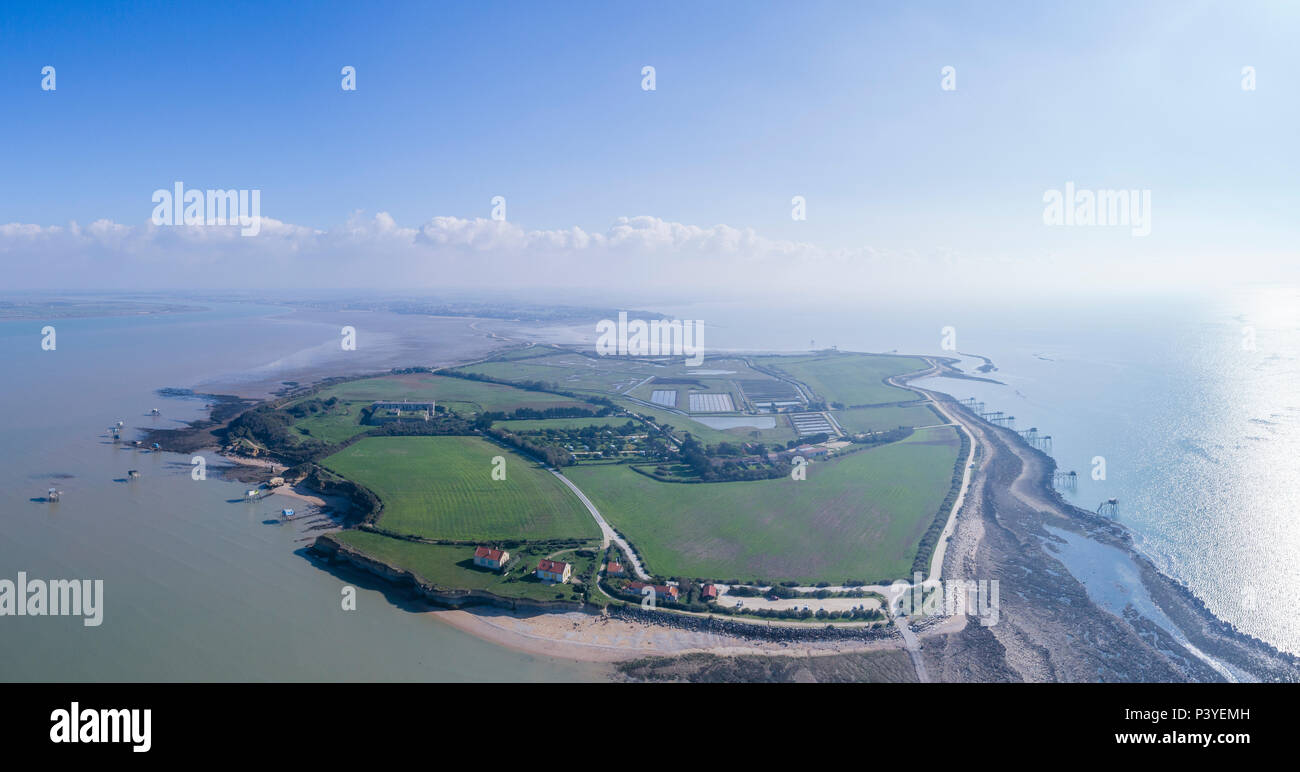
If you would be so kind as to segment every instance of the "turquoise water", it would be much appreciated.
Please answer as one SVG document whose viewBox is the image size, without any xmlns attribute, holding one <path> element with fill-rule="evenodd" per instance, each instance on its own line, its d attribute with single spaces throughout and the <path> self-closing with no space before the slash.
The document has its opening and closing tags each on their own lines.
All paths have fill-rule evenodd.
<svg viewBox="0 0 1300 772">
<path fill-rule="evenodd" d="M 406 680 L 479 681 L 586 680 L 602 677 L 597 667 L 528 656 L 482 642 L 425 615 L 402 610 L 379 591 L 358 586 L 356 611 L 342 611 L 341 588 L 350 581 L 320 569 L 298 553 L 312 538 L 298 526 L 268 523 L 284 501 L 238 502 L 247 486 L 210 473 L 222 461 L 210 455 L 208 480 L 191 480 L 190 457 L 121 449 L 101 435 L 120 419 L 133 439 L 132 427 L 177 425 L 205 414 L 202 402 L 157 398 L 157 387 L 232 384 L 254 393 L 259 384 L 241 374 L 254 370 L 264 382 L 303 377 L 303 368 L 376 367 L 395 357 L 416 365 L 485 348 L 483 338 L 466 332 L 464 320 L 439 320 L 445 333 L 407 342 L 399 331 L 409 326 L 427 334 L 430 323 L 367 319 L 359 325 L 360 357 L 340 360 L 339 318 L 297 318 L 267 306 L 222 304 L 211 311 L 170 316 L 56 320 L 57 350 L 40 350 L 41 321 L 1 321 L 0 415 L 6 421 L 0 456 L 0 578 L 83 578 L 104 580 L 103 624 L 86 628 L 78 617 L 0 617 L 0 680 Z M 52 483 L 64 492 L 58 504 L 34 503 Z M 140 470 L 140 478 L 126 481 L 128 468 Z"/>
</svg>

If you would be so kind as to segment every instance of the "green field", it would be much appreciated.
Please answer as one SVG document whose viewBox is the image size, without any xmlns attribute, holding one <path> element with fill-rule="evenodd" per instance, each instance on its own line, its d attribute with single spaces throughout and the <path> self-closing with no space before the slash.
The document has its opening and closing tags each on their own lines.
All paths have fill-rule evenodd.
<svg viewBox="0 0 1300 772">
<path fill-rule="evenodd" d="M 493 411 L 510 411 L 521 407 L 541 410 L 552 407 L 578 407 L 591 408 L 588 404 L 560 395 L 524 390 L 504 385 L 422 373 L 393 375 L 347 382 L 323 388 L 314 396 L 324 400 L 334 396 L 346 401 L 358 401 L 366 403 L 377 400 L 390 400 L 433 401 L 438 404 L 450 406 L 454 411 L 468 408 L 470 412 Z"/>
<path fill-rule="evenodd" d="M 908 390 L 887 385 L 882 381 L 886 377 L 925 369 L 926 363 L 918 357 L 838 353 L 809 356 L 772 356 L 755 358 L 757 365 L 775 368 L 800 381 L 828 402 L 838 402 L 847 406 L 868 405 L 918 399 L 918 395 Z"/>
<path fill-rule="evenodd" d="M 665 369 L 650 362 L 617 358 L 602 358 L 550 348 L 550 353 L 540 356 L 506 362 L 493 361 L 464 366 L 456 369 L 469 373 L 477 373 L 504 380 L 519 381 L 535 380 L 555 384 L 559 389 L 606 393 L 617 392 L 629 387 L 649 376 Z"/>
<path fill-rule="evenodd" d="M 367 437 L 322 461 L 323 466 L 373 491 L 385 505 L 377 525 L 395 532 L 437 539 L 476 541 L 528 539 L 600 538 L 599 528 L 582 503 L 553 475 L 533 462 L 479 438 L 458 436 Z M 492 480 L 492 457 L 505 456 L 507 480 Z"/>
<path fill-rule="evenodd" d="M 946 427 L 922 430 L 906 440 L 811 464 L 804 482 L 787 479 L 704 484 L 665 483 L 654 480 L 621 465 L 569 467 L 564 473 L 588 496 L 610 523 L 625 535 L 646 559 L 648 570 L 661 575 L 727 579 L 813 582 L 874 581 L 907 577 L 921 539 L 949 491 L 960 445 L 955 429 Z"/>
<path fill-rule="evenodd" d="M 938 415 L 927 406 L 887 406 L 872 408 L 853 408 L 831 413 L 844 430 L 851 433 L 892 430 L 900 426 L 913 427 L 947 423 L 947 420 Z"/>
<path fill-rule="evenodd" d="M 293 427 L 299 434 L 332 444 L 340 443 L 373 427 L 360 424 L 362 408 L 368 406 L 370 401 L 341 402 L 327 413 L 315 415 L 295 420 Z"/>
<path fill-rule="evenodd" d="M 512 560 L 505 575 L 473 565 L 473 547 L 425 544 L 398 539 L 367 531 L 351 530 L 335 534 L 334 538 L 390 565 L 406 569 L 439 588 L 447 589 L 484 590 L 505 596 L 545 600 L 580 600 L 580 593 L 574 584 L 548 585 L 536 579 L 532 574 L 539 558 L 547 556 L 551 551 L 528 548 L 512 551 Z M 572 551 L 555 557 L 574 564 L 574 578 L 591 568 L 594 558 L 577 558 Z"/>
</svg>

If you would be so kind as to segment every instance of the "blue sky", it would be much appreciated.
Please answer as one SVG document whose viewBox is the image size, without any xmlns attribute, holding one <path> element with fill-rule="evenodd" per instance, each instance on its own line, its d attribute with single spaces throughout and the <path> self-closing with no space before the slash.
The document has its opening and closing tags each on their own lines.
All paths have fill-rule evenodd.
<svg viewBox="0 0 1300 772">
<path fill-rule="evenodd" d="M 272 4 L 8 4 L 0 23 L 0 222 L 47 226 L 106 219 L 133 227 L 149 220 L 152 191 L 180 180 L 195 188 L 261 188 L 263 215 L 307 228 L 336 228 L 354 212 L 383 213 L 412 228 L 434 217 L 487 218 L 493 195 L 507 196 L 509 219 L 524 229 L 605 231 L 620 217 L 646 216 L 695 227 L 726 226 L 820 248 L 957 259 L 1031 261 L 1050 254 L 1084 262 L 1098 250 L 1171 266 L 1188 259 L 1203 267 L 1243 251 L 1271 267 L 1294 263 L 1300 114 L 1300 4 L 1272 3 L 788 3 L 548 3 Z M 1082 187 L 1152 189 L 1155 226 L 1146 240 L 1111 231 L 1052 230 L 1041 226 L 1042 193 L 1070 181 Z M 40 91 L 40 69 L 57 67 L 57 92 Z M 357 91 L 339 89 L 343 65 L 357 67 Z M 808 220 L 789 217 L 794 194 L 808 198 Z M 654 93 L 639 88 L 644 64 L 658 71 Z M 1241 68 L 1256 67 L 1258 90 L 1241 90 Z M 939 88 L 943 66 L 957 68 L 957 90 Z"/>
</svg>

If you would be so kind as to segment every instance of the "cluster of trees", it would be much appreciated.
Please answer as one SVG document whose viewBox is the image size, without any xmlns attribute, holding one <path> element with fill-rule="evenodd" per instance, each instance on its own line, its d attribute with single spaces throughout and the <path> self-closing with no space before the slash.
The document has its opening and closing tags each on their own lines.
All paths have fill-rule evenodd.
<svg viewBox="0 0 1300 772">
<path fill-rule="evenodd" d="M 336 407 L 339 401 L 337 397 L 331 397 L 324 400 L 317 398 L 301 401 L 285 409 L 286 412 L 295 418 L 300 419 L 316 415 L 328 413 L 332 409 Z"/>
<path fill-rule="evenodd" d="M 289 412 L 264 405 L 246 411 L 231 422 L 224 431 L 226 443 L 242 439 L 264 446 L 271 452 L 292 462 L 310 461 L 329 447 L 324 443 L 308 437 L 296 437 L 290 428 L 297 418 Z"/>
<path fill-rule="evenodd" d="M 765 456 L 766 447 L 759 446 L 764 453 L 749 456 L 745 450 L 726 441 L 708 448 L 687 432 L 680 448 L 681 461 L 699 479 L 706 482 L 747 481 L 778 478 L 790 473 L 790 466 L 786 461 L 769 462 Z"/>
<path fill-rule="evenodd" d="M 910 427 L 899 426 L 897 428 L 881 432 L 872 432 L 861 435 L 854 435 L 851 439 L 852 442 L 859 444 L 880 444 L 900 441 L 910 436 L 915 431 Z"/>
<path fill-rule="evenodd" d="M 518 435 L 501 429 L 489 426 L 481 430 L 487 435 L 549 466 L 557 467 L 571 465 L 575 463 L 570 453 L 564 449 L 536 442 L 527 437 Z"/>
</svg>

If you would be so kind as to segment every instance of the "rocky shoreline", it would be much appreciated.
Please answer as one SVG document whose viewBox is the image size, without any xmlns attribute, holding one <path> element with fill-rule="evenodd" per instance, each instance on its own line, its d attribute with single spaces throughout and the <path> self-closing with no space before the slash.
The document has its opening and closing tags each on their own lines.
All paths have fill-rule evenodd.
<svg viewBox="0 0 1300 772">
<path fill-rule="evenodd" d="M 1028 445 L 1016 432 L 983 422 L 953 400 L 949 404 L 963 413 L 986 453 L 970 496 L 958 520 L 944 564 L 945 578 L 1001 578 L 1003 585 L 1001 623 L 988 629 L 969 623 L 961 632 L 928 638 L 924 652 L 927 668 L 945 680 L 1208 681 L 1237 680 L 1300 681 L 1300 659 L 1241 632 L 1214 616 L 1189 588 L 1160 572 L 1134 545 L 1131 533 L 1122 525 L 1067 503 L 1051 483 L 1055 460 Z M 1065 530 L 1122 551 L 1138 569 L 1144 590 L 1181 633 L 1184 641 L 1149 619 L 1128 609 L 1122 618 L 1094 604 L 1083 584 L 1055 556 L 1061 540 L 1044 526 Z M 1226 674 L 1188 648 L 1188 644 L 1229 669 Z"/>
</svg>

